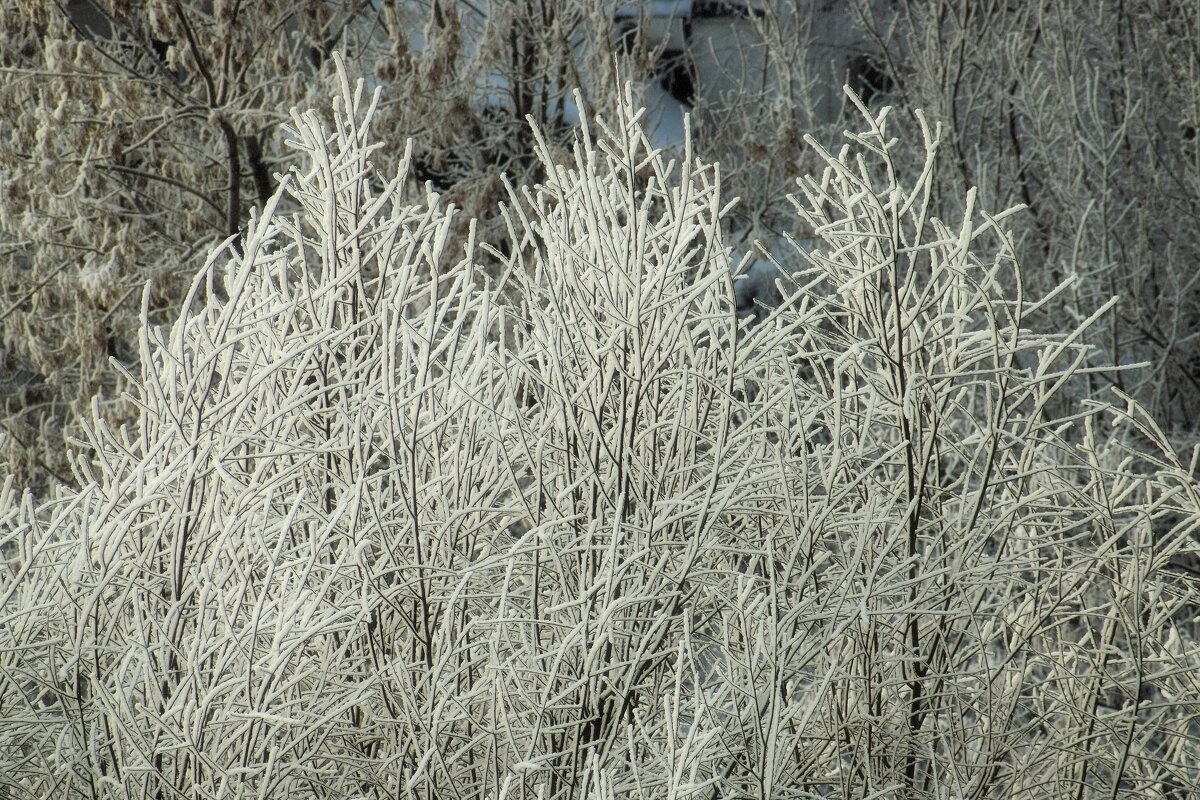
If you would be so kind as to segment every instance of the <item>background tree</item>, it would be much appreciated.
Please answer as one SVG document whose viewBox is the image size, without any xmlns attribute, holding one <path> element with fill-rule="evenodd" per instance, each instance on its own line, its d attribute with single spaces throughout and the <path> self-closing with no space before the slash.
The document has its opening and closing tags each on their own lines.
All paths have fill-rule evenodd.
<svg viewBox="0 0 1200 800">
<path fill-rule="evenodd" d="M 1099 359 L 1113 364 L 1149 363 L 1145 370 L 1093 372 L 1078 392 L 1083 395 L 1115 386 L 1142 398 L 1164 424 L 1187 442 L 1200 422 L 1200 229 L 1200 149 L 1196 134 L 1200 111 L 1200 20 L 1192 3 L 1167 0 L 1133 4 L 1078 1 L 1049 3 L 973 2 L 902 0 L 886 12 L 865 2 L 854 3 L 859 19 L 877 43 L 896 85 L 895 95 L 904 109 L 922 108 L 948 130 L 942 201 L 956 202 L 965 187 L 978 186 L 980 201 L 993 209 L 1023 202 L 1029 210 L 1014 222 L 1017 245 L 1031 285 L 1043 291 L 1069 277 L 1071 287 L 1031 323 L 1047 328 L 1084 318 L 1114 295 L 1122 299 L 1102 324 L 1088 335 Z"/>
<path fill-rule="evenodd" d="M 214 243 L 238 235 L 247 211 L 272 193 L 279 146 L 275 131 L 291 106 L 305 101 L 332 45 L 346 46 L 347 20 L 361 11 L 357 4 L 110 2 L 80 0 L 67 4 L 46 2 L 8 3 L 4 9 L 3 80 L 0 84 L 0 162 L 5 184 L 0 220 L 7 242 L 0 266 L 0 306 L 8 390 L 3 397 L 6 467 L 38 487 L 65 479 L 63 428 L 99 393 L 102 412 L 116 422 L 131 412 L 118 398 L 124 385 L 108 359 L 135 362 L 138 302 L 143 284 L 152 281 L 151 309 L 155 319 L 166 319 L 177 309 L 188 278 Z"/>
</svg>

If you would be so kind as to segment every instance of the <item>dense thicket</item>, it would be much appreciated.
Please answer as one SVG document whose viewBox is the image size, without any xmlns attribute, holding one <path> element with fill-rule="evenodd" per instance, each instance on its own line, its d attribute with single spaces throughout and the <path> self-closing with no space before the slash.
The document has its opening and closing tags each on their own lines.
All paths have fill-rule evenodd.
<svg viewBox="0 0 1200 800">
<path fill-rule="evenodd" d="M 1190 798 L 1200 785 L 1199 483 L 1200 21 L 1188 2 L 857 0 L 847 3 L 339 2 L 0 0 L 0 582 L 0 797 L 401 797 Z M 360 74 L 382 94 L 350 88 Z"/>
<path fill-rule="evenodd" d="M 294 116 L 289 142 L 298 163 L 240 241 L 213 248 L 171 326 L 150 325 L 151 291 L 143 292 L 133 426 L 115 430 L 94 403 L 73 488 L 39 507 L 8 480 L 0 497 L 8 569 L 0 575 L 0 792 L 6 797 L 407 797 L 1184 798 L 1200 784 L 1196 544 L 1200 499 L 1193 473 L 1137 401 L 1072 403 L 1071 388 L 1093 370 L 1085 333 L 1102 315 L 1062 333 L 1036 334 L 1024 322 L 1051 300 L 1026 297 L 1006 214 L 989 216 L 966 194 L 959 217 L 931 216 L 942 130 L 922 124 L 893 139 L 886 114 L 860 108 L 860 125 L 836 153 L 810 142 L 825 168 L 800 180 L 794 211 L 819 239 L 780 286 L 780 307 L 754 322 L 737 316 L 719 169 L 686 153 L 674 162 L 652 148 L 631 106 L 580 130 L 565 159 L 532 129 L 542 181 L 513 189 L 497 214 L 508 230 L 504 247 L 454 238 L 456 212 L 432 193 L 417 203 L 404 196 L 405 174 L 378 173 L 370 123 L 379 109 L 344 84 L 328 127 L 312 112 Z M 915 134 L 926 154 L 914 170 L 895 161 Z"/>
</svg>

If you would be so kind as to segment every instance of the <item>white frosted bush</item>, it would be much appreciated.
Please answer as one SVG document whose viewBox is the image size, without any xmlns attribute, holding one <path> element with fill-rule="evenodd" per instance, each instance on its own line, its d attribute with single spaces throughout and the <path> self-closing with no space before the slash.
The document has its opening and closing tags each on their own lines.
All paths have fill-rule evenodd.
<svg viewBox="0 0 1200 800">
<path fill-rule="evenodd" d="M 344 83 L 329 132 L 309 113 L 293 118 L 298 163 L 285 186 L 299 211 L 286 217 L 273 199 L 240 243 L 217 248 L 170 331 L 143 326 L 136 429 L 112 431 L 95 414 L 78 489 L 37 507 L 6 483 L 0 502 L 8 569 L 0 578 L 0 797 L 423 797 L 1178 797 L 1200 779 L 1196 576 L 1188 574 L 1200 512 L 1193 464 L 1181 464 L 1133 402 L 1050 413 L 1056 392 L 1086 366 L 1079 331 L 1039 336 L 1021 327 L 1030 309 L 1000 219 L 972 213 L 955 225 L 927 217 L 931 173 L 900 186 L 882 114 L 802 186 L 797 209 L 821 240 L 762 323 L 739 329 L 717 167 L 662 161 L 632 113 L 581 131 L 570 163 L 557 165 L 542 146 L 545 184 L 511 192 L 501 286 L 484 281 L 470 233 L 434 195 L 413 206 L 372 168 L 368 129 L 374 107 Z M 923 128 L 931 164 L 937 135 Z"/>
</svg>

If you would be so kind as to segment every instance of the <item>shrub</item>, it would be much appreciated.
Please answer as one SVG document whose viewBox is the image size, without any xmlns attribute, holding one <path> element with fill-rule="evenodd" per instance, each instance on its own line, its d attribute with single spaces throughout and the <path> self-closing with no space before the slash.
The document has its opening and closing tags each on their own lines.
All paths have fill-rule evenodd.
<svg viewBox="0 0 1200 800">
<path fill-rule="evenodd" d="M 738 322 L 717 167 L 653 152 L 632 111 L 581 129 L 566 165 L 538 146 L 546 182 L 509 191 L 509 241 L 497 285 L 478 268 L 472 239 L 460 254 L 447 247 L 455 213 L 434 194 L 414 206 L 372 167 L 371 104 L 343 80 L 329 131 L 310 113 L 294 115 L 291 143 L 301 158 L 283 187 L 298 211 L 282 215 L 277 192 L 241 242 L 215 249 L 170 330 L 150 326 L 144 298 L 135 427 L 112 430 L 95 408 L 72 488 L 37 507 L 8 480 L 0 501 L 10 568 L 0 581 L 0 788 L 11 797 L 1047 797 L 1178 796 L 1200 780 L 1193 558 L 1200 500 L 1192 475 L 1133 401 L 1054 412 L 1056 394 L 1089 368 L 1081 330 L 1042 336 L 1021 327 L 1031 311 L 1000 216 L 969 212 L 955 225 L 928 216 L 932 166 L 902 184 L 884 113 L 870 115 L 820 176 L 803 179 L 796 207 L 821 240 L 761 323 Z M 921 127 L 931 166 L 939 135 Z"/>
</svg>

